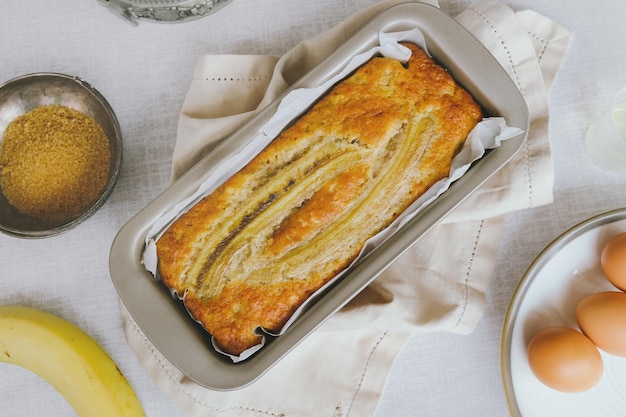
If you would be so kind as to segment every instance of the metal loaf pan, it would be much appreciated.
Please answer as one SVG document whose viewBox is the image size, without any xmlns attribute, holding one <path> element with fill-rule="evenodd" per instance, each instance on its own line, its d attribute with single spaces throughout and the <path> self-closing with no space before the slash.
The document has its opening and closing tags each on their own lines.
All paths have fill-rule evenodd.
<svg viewBox="0 0 626 417">
<path fill-rule="evenodd" d="M 524 131 L 481 159 L 443 195 L 378 248 L 360 262 L 292 325 L 284 334 L 272 341 L 248 360 L 235 364 L 212 349 L 209 336 L 188 314 L 180 302 L 172 298 L 168 290 L 142 267 L 141 261 L 145 237 L 155 220 L 179 201 L 192 194 L 199 186 L 212 166 L 254 135 L 276 110 L 280 99 L 267 107 L 255 118 L 229 137 L 133 218 L 121 229 L 113 243 L 110 255 L 110 273 L 121 300 L 147 337 L 174 366 L 200 385 L 215 390 L 233 390 L 249 384 L 257 379 L 335 312 L 340 309 L 380 274 L 390 264 L 444 218 L 452 210 L 515 155 L 525 141 L 529 123 L 527 106 L 522 96 L 504 70 L 489 52 L 467 31 L 455 21 L 435 7 L 420 3 L 412 2 L 393 6 L 375 17 L 317 67 L 294 84 L 285 94 L 296 88 L 317 86 L 341 69 L 351 57 L 378 44 L 378 34 L 381 30 L 399 31 L 417 28 L 423 32 L 430 53 L 482 105 L 488 115 L 505 117 L 508 125 Z"/>
</svg>

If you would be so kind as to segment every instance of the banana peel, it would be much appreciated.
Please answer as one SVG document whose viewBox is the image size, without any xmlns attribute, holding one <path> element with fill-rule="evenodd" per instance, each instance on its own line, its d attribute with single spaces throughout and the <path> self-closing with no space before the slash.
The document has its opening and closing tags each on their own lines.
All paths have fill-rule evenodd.
<svg viewBox="0 0 626 417">
<path fill-rule="evenodd" d="M 51 384 L 69 403 L 74 409 L 79 417 L 145 417 L 144 411 L 132 387 L 107 352 L 91 337 L 75 325 L 57 316 L 38 309 L 22 306 L 0 306 L 0 361 L 23 367 L 37 374 Z"/>
</svg>

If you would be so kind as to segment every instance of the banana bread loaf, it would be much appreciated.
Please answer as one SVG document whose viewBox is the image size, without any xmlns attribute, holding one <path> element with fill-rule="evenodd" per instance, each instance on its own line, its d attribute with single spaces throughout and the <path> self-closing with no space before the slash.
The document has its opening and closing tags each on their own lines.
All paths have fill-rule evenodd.
<svg viewBox="0 0 626 417">
<path fill-rule="evenodd" d="M 414 44 L 405 44 L 413 53 L 406 65 L 392 59 L 375 57 L 333 88 L 287 128 L 247 165 L 171 224 L 157 243 L 159 275 L 165 285 L 179 294 L 191 315 L 203 325 L 225 352 L 235 355 L 259 343 L 260 337 L 255 331 L 259 326 L 276 332 L 309 296 L 350 264 L 368 239 L 386 227 L 433 184 L 448 175 L 452 158 L 470 131 L 482 118 L 481 109 L 468 93 L 440 66 Z"/>
</svg>

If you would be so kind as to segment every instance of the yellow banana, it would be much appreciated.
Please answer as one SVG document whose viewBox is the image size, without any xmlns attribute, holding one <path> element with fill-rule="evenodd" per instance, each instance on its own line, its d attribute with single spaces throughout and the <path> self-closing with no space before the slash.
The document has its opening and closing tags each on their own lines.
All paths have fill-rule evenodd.
<svg viewBox="0 0 626 417">
<path fill-rule="evenodd" d="M 18 365 L 37 374 L 49 382 L 70 403 L 79 417 L 141 417 L 145 416 L 141 405 L 132 388 L 113 360 L 97 342 L 75 325 L 55 315 L 37 309 L 20 306 L 0 306 L 0 361 Z"/>
</svg>

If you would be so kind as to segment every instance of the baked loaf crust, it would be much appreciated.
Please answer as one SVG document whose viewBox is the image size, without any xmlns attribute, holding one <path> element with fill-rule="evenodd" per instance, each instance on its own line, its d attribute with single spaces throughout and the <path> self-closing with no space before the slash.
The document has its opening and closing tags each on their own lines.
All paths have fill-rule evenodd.
<svg viewBox="0 0 626 417">
<path fill-rule="evenodd" d="M 225 352 L 236 355 L 261 341 L 255 330 L 258 326 L 276 332 L 309 296 L 346 267 L 356 257 L 367 240 L 386 227 L 405 209 L 437 181 L 448 175 L 453 156 L 470 131 L 482 119 L 481 110 L 468 93 L 457 84 L 447 72 L 413 44 L 405 44 L 413 53 L 406 67 L 394 59 L 375 57 L 335 87 L 237 173 L 175 221 L 157 242 L 159 273 L 164 284 L 178 293 L 192 316 L 203 325 Z"/>
</svg>

